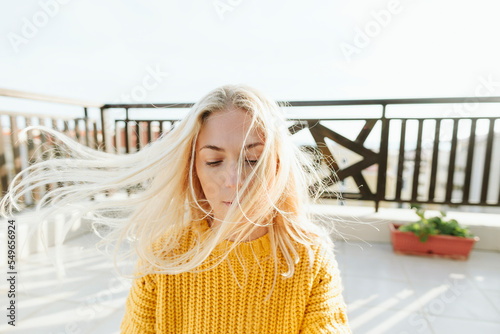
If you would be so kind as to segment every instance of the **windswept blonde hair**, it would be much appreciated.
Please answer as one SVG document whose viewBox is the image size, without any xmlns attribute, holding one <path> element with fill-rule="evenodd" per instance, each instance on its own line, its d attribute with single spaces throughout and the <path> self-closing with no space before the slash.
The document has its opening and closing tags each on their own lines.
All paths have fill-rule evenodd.
<svg viewBox="0 0 500 334">
<path fill-rule="evenodd" d="M 76 209 L 80 213 L 67 224 L 87 214 L 92 216 L 94 229 L 102 238 L 101 244 L 114 250 L 115 269 L 119 257 L 139 260 L 136 273 L 146 274 L 151 273 L 174 274 L 195 271 L 208 258 L 215 246 L 230 236 L 236 236 L 232 245 L 209 270 L 226 259 L 228 254 L 260 226 L 267 226 L 275 262 L 275 281 L 278 249 L 287 262 L 288 270 L 283 276 L 291 277 L 299 260 L 297 246 L 307 246 L 310 268 L 314 260 L 312 246 L 319 242 L 333 250 L 333 243 L 330 237 L 335 228 L 312 218 L 308 205 L 314 202 L 324 190 L 324 176 L 320 175 L 309 155 L 292 142 L 283 108 L 288 104 L 280 105 L 260 91 L 247 85 L 223 85 L 211 91 L 193 106 L 185 118 L 169 131 L 137 152 L 121 155 L 95 150 L 78 143 L 58 131 L 42 126 L 30 126 L 22 132 L 37 129 L 48 133 L 60 141 L 59 148 L 66 153 L 61 157 L 37 162 L 16 175 L 0 204 L 0 213 L 5 217 L 12 214 L 12 206 L 19 208 L 16 201 L 30 190 L 56 182 L 69 182 L 70 184 L 50 191 L 43 196 L 35 209 L 47 208 L 41 220 L 61 211 Z M 198 241 L 188 252 L 174 256 L 165 256 L 174 253 L 180 239 L 193 222 L 207 218 L 211 211 L 195 172 L 195 148 L 198 135 L 206 120 L 215 113 L 231 109 L 244 110 L 253 118 L 247 135 L 255 126 L 264 137 L 264 147 L 260 158 L 237 192 L 240 203 L 234 200 L 223 222 Z M 123 190 L 139 185 L 144 189 L 125 199 L 111 197 L 104 201 L 89 201 L 90 197 L 109 191 Z M 240 153 L 239 172 L 243 169 L 244 153 L 243 148 Z M 120 245 L 131 242 L 124 250 Z"/>
</svg>

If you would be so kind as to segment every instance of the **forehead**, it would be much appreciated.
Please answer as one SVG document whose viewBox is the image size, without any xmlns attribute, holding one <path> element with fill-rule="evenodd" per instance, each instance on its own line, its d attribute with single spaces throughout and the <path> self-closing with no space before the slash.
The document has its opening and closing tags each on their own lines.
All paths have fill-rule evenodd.
<svg viewBox="0 0 500 334">
<path fill-rule="evenodd" d="M 211 114 L 203 125 L 199 133 L 196 148 L 198 150 L 205 145 L 214 145 L 229 149 L 239 149 L 243 146 L 246 134 L 249 131 L 252 120 L 252 116 L 246 111 L 239 109 L 232 109 L 216 112 Z M 254 124 L 247 138 L 246 144 L 258 141 L 264 142 L 260 131 Z"/>
</svg>

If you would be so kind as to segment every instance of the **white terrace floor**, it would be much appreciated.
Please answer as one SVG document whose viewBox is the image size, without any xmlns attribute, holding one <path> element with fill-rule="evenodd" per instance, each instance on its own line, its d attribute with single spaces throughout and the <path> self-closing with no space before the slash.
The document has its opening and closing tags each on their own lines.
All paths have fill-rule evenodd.
<svg viewBox="0 0 500 334">
<path fill-rule="evenodd" d="M 337 241 L 337 255 L 345 288 L 344 296 L 348 305 L 348 316 L 353 333 L 456 333 L 500 334 L 500 253 L 474 250 L 468 261 L 462 261 L 399 255 L 394 254 L 390 243 L 375 243 L 371 244 Z M 124 311 L 124 304 L 131 283 L 119 279 L 113 274 L 111 262 L 91 247 L 97 239 L 90 233 L 67 242 L 62 251 L 66 267 L 66 277 L 59 280 L 54 269 L 43 253 L 33 256 L 18 265 L 17 324 L 15 328 L 6 325 L 5 309 L 6 301 L 5 282 L 2 278 L 2 320 L 0 324 L 0 333 L 104 333 L 108 334 L 119 333 L 119 327 Z"/>
</svg>

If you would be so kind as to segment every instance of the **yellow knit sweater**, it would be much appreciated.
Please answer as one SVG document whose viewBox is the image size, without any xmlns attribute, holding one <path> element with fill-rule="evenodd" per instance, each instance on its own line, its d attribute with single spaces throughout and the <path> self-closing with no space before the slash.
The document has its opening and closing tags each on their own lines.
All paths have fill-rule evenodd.
<svg viewBox="0 0 500 334">
<path fill-rule="evenodd" d="M 260 333 L 351 333 L 346 312 L 346 305 L 342 296 L 342 286 L 339 269 L 333 252 L 319 245 L 314 247 L 315 260 L 312 270 L 309 269 L 309 260 L 305 246 L 299 253 L 301 260 L 296 266 L 294 276 L 284 279 L 279 273 L 286 271 L 287 265 L 281 253 L 278 249 L 278 276 L 270 299 L 264 302 L 273 284 L 275 270 L 269 233 L 257 239 L 238 245 L 240 258 L 244 258 L 244 268 L 233 250 L 228 256 L 229 261 L 224 261 L 218 266 L 210 270 L 198 273 L 183 273 L 174 275 L 150 274 L 134 280 L 126 301 L 126 311 L 120 327 L 122 333 L 134 334 L 159 333 Z M 210 257 L 220 255 L 231 241 L 225 240 L 216 247 Z M 180 247 L 187 250 L 193 239 L 193 232 L 189 230 Z M 204 219 L 197 227 L 204 229 L 210 228 Z"/>
</svg>

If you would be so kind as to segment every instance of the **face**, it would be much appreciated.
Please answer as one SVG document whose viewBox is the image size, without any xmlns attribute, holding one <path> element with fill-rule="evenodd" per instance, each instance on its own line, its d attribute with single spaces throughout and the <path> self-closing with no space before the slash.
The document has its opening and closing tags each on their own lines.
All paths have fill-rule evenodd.
<svg viewBox="0 0 500 334">
<path fill-rule="evenodd" d="M 231 202 L 236 199 L 237 188 L 241 189 L 246 176 L 251 172 L 262 152 L 264 143 L 263 139 L 254 127 L 249 134 L 245 143 L 245 136 L 250 127 L 252 117 L 246 112 L 235 108 L 214 113 L 210 115 L 199 133 L 196 146 L 195 167 L 203 191 L 213 211 L 214 219 L 223 220 Z M 243 147 L 247 148 L 243 155 L 244 161 L 240 183 L 238 185 L 238 161 L 240 152 Z"/>
</svg>

